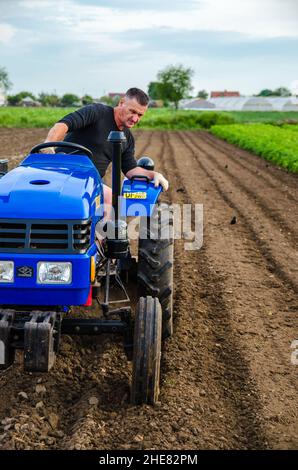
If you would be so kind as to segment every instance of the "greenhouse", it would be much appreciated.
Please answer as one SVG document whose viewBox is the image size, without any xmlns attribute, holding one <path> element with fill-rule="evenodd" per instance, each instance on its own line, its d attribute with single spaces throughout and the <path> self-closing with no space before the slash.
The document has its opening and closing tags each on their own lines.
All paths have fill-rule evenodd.
<svg viewBox="0 0 298 470">
<path fill-rule="evenodd" d="M 180 109 L 199 110 L 207 110 L 209 109 L 225 111 L 298 111 L 298 98 L 294 97 L 259 97 L 249 96 L 247 97 L 227 97 L 211 98 L 207 100 L 198 99 L 184 100 L 180 102 Z"/>
<path fill-rule="evenodd" d="M 269 98 L 265 98 L 272 104 L 274 110 L 279 111 L 298 111 L 298 98 L 292 97 L 267 97 Z"/>
</svg>

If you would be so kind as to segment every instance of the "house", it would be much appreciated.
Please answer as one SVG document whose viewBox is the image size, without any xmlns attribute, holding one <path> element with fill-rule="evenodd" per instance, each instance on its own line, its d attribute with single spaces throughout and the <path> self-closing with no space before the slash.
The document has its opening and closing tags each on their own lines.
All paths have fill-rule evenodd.
<svg viewBox="0 0 298 470">
<path fill-rule="evenodd" d="M 27 96 L 20 101 L 20 105 L 24 107 L 40 107 L 41 105 L 41 103 L 37 101 L 32 99 L 31 97 Z"/>
<path fill-rule="evenodd" d="M 151 108 L 160 108 L 164 106 L 164 101 L 162 100 L 150 100 L 148 104 L 148 107 Z"/>
<path fill-rule="evenodd" d="M 121 98 L 125 96 L 125 93 L 118 93 L 110 92 L 109 94 L 108 92 L 108 97 L 113 98 L 117 97 Z"/>
<path fill-rule="evenodd" d="M 211 98 L 228 97 L 240 97 L 240 93 L 237 91 L 229 91 L 226 90 L 222 91 L 211 91 L 211 95 L 210 96 Z"/>
</svg>

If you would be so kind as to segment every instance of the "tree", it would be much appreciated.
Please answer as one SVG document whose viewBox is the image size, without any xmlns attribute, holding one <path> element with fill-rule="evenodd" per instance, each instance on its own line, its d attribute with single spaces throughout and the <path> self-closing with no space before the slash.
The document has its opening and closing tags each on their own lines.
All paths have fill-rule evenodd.
<svg viewBox="0 0 298 470">
<path fill-rule="evenodd" d="M 61 99 L 61 105 L 65 107 L 72 106 L 77 104 L 80 102 L 80 98 L 76 95 L 75 94 L 67 93 L 68 94 L 64 94 Z"/>
<path fill-rule="evenodd" d="M 53 107 L 57 107 L 61 105 L 60 99 L 58 95 L 54 94 L 50 94 L 42 92 L 41 92 L 38 97 L 38 99 L 43 106 Z"/>
<path fill-rule="evenodd" d="M 6 93 L 12 86 L 12 82 L 9 79 L 8 73 L 4 67 L 0 67 L 0 87 L 2 87 Z"/>
<path fill-rule="evenodd" d="M 83 105 L 85 105 L 92 104 L 94 100 L 93 99 L 90 95 L 85 94 L 81 99 Z"/>
<path fill-rule="evenodd" d="M 16 105 L 18 105 L 24 98 L 29 97 L 35 101 L 36 99 L 36 98 L 31 92 L 27 91 L 22 91 L 15 95 L 8 95 L 7 98 L 8 103 L 13 106 Z"/>
<path fill-rule="evenodd" d="M 113 107 L 117 106 L 121 97 L 118 95 L 116 95 L 112 97 L 107 95 L 103 95 L 103 96 L 99 98 L 99 101 L 108 105 L 112 107 Z"/>
<path fill-rule="evenodd" d="M 289 89 L 285 87 L 280 87 L 274 90 L 266 89 L 265 89 L 260 92 L 257 96 L 264 96 L 262 97 L 275 96 L 286 97 L 291 96 L 291 93 Z"/>
<path fill-rule="evenodd" d="M 280 87 L 276 89 L 273 92 L 274 95 L 277 96 L 286 97 L 291 96 L 291 93 L 289 89 L 285 87 Z"/>
<path fill-rule="evenodd" d="M 205 90 L 200 90 L 197 95 L 198 98 L 203 99 L 207 99 L 208 95 L 208 92 Z"/>
<path fill-rule="evenodd" d="M 190 92 L 193 88 L 191 84 L 191 78 L 194 72 L 191 68 L 186 68 L 181 65 L 176 66 L 170 65 L 160 72 L 159 70 L 157 77 L 161 85 L 159 89 L 162 95 L 161 98 L 166 101 L 170 101 L 174 103 L 176 109 L 178 109 L 178 104 L 180 100 L 187 97 Z"/>
<path fill-rule="evenodd" d="M 154 82 L 150 82 L 148 86 L 148 93 L 149 97 L 153 100 L 158 100 L 162 99 L 162 83 L 156 81 Z"/>
<path fill-rule="evenodd" d="M 257 95 L 255 96 L 262 97 L 272 96 L 273 92 L 272 90 L 268 89 L 265 89 L 261 90 L 261 92 Z"/>
</svg>

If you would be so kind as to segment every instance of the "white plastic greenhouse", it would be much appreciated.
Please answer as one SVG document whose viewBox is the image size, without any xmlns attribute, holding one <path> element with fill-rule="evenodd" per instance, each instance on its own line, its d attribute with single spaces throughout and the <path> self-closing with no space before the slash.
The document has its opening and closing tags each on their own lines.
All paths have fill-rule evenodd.
<svg viewBox="0 0 298 470">
<path fill-rule="evenodd" d="M 242 111 L 298 111 L 298 98 L 292 97 L 258 97 L 227 97 L 211 98 L 207 100 L 194 99 L 190 100 L 184 100 L 180 102 L 180 109 L 199 110 L 209 110 Z"/>
</svg>

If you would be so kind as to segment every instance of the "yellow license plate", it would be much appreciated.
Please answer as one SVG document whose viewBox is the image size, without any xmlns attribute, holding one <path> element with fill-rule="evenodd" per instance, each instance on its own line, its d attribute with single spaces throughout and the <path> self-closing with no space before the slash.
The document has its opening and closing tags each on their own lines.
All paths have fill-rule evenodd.
<svg viewBox="0 0 298 470">
<path fill-rule="evenodd" d="M 131 192 L 129 193 L 125 193 L 123 194 L 124 198 L 131 199 L 146 199 L 147 197 L 147 193 L 145 192 Z"/>
</svg>

